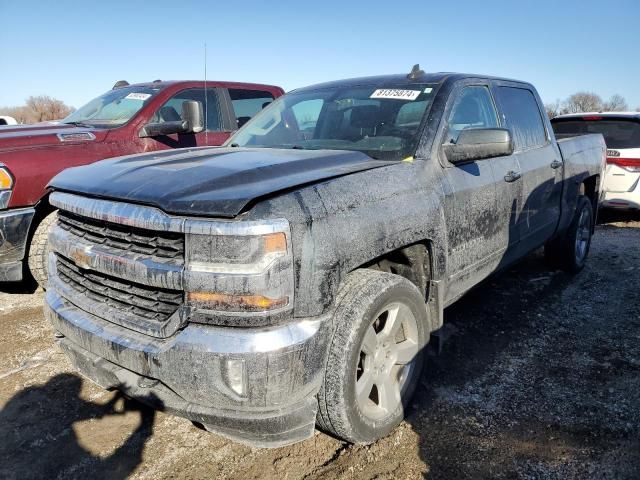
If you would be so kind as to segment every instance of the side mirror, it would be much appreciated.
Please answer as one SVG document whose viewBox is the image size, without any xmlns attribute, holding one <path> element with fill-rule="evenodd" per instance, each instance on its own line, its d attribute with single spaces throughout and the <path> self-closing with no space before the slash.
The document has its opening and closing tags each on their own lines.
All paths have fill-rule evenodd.
<svg viewBox="0 0 640 480">
<path fill-rule="evenodd" d="M 508 129 L 492 128 L 486 129 L 471 129 L 461 131 L 455 144 L 447 144 L 443 146 L 444 152 L 449 162 L 454 163 L 460 163 L 502 156 L 507 156 L 512 154 L 514 149 L 512 140 L 511 133 Z"/>
<path fill-rule="evenodd" d="M 198 133 L 204 130 L 204 117 L 202 103 L 197 101 L 187 100 L 182 103 L 182 111 L 181 120 L 155 123 L 150 123 L 146 125 L 140 130 L 139 137 L 152 137 L 173 134 Z"/>
<path fill-rule="evenodd" d="M 202 103 L 198 101 L 189 100 L 182 103 L 182 114 L 181 116 L 186 125 L 185 124 L 186 133 L 198 133 L 204 131 L 204 116 Z"/>
</svg>

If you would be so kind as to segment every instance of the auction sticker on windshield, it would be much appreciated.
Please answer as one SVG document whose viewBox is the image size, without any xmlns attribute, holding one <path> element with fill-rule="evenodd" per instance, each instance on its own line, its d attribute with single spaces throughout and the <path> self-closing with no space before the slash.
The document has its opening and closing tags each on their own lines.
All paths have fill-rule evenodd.
<svg viewBox="0 0 640 480">
<path fill-rule="evenodd" d="M 140 100 L 144 101 L 151 97 L 151 94 L 133 92 L 128 94 L 125 98 L 127 99 L 136 100 Z"/>
<path fill-rule="evenodd" d="M 377 89 L 371 94 L 370 98 L 387 99 L 395 99 L 413 101 L 420 95 L 420 91 L 413 90 L 391 89 Z"/>
</svg>

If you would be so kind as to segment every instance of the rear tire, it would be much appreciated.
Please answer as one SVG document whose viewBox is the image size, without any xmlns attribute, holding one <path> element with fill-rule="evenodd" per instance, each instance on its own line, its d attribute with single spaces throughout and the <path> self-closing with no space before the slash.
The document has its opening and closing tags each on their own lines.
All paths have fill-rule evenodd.
<svg viewBox="0 0 640 480">
<path fill-rule="evenodd" d="M 399 275 L 364 269 L 351 272 L 337 299 L 334 326 L 323 383 L 318 398 L 317 423 L 320 429 L 352 443 L 371 443 L 389 434 L 403 420 L 405 411 L 417 385 L 423 369 L 424 349 L 430 332 L 429 321 L 423 296 L 416 286 Z"/>
<path fill-rule="evenodd" d="M 42 219 L 34 232 L 29 249 L 28 264 L 30 272 L 33 277 L 40 287 L 46 290 L 48 277 L 47 272 L 48 244 L 48 234 L 51 227 L 57 218 L 57 212 L 54 211 Z"/>
<path fill-rule="evenodd" d="M 584 268 L 590 248 L 593 227 L 594 217 L 592 204 L 589 198 L 585 196 L 580 196 L 577 201 L 576 210 L 571 223 L 566 233 L 560 238 L 552 241 L 545 245 L 545 257 L 549 264 L 571 273 L 578 273 Z"/>
</svg>

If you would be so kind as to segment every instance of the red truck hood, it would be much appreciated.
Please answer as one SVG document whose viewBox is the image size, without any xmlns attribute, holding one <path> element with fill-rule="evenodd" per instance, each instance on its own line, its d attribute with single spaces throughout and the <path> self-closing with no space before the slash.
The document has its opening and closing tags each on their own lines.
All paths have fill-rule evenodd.
<svg viewBox="0 0 640 480">
<path fill-rule="evenodd" d="M 38 148 L 64 144 L 75 144 L 90 141 L 103 141 L 109 130 L 86 127 L 76 127 L 71 125 L 44 123 L 32 125 L 22 125 L 0 128 L 0 152 L 3 152 L 27 148 Z"/>
</svg>

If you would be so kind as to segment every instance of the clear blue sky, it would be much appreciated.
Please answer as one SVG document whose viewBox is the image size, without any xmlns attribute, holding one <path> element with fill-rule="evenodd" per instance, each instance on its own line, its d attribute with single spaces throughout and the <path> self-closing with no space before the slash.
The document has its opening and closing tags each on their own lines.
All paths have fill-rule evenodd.
<svg viewBox="0 0 640 480">
<path fill-rule="evenodd" d="M 120 78 L 132 83 L 157 79 L 203 79 L 203 44 L 208 43 L 208 78 L 280 84 L 287 90 L 327 80 L 374 74 L 407 72 L 415 62 L 428 71 L 461 71 L 506 76 L 530 81 L 536 85 L 546 103 L 581 90 L 593 91 L 606 98 L 617 92 L 625 97 L 631 108 L 640 107 L 640 0 L 539 0 L 359 1 L 207 1 L 63 1 L 0 0 L 0 106 L 20 105 L 28 95 L 48 94 L 77 107 L 110 88 Z"/>
</svg>

